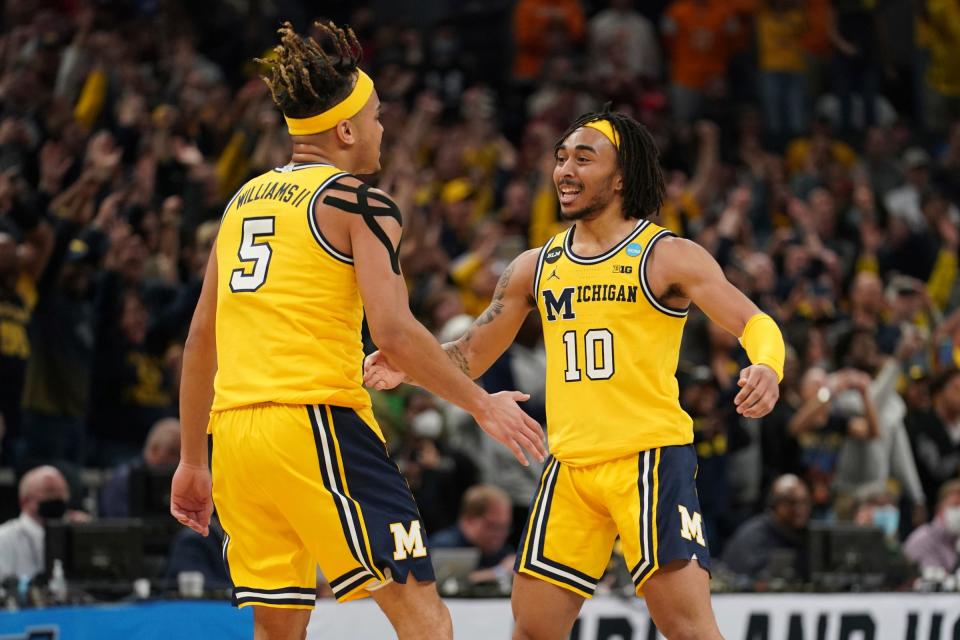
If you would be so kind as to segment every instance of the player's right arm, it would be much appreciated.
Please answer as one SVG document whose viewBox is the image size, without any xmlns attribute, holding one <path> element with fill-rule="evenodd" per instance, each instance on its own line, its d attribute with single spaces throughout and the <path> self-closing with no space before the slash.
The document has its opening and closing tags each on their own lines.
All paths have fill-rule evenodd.
<svg viewBox="0 0 960 640">
<path fill-rule="evenodd" d="M 443 348 L 452 362 L 470 378 L 477 379 L 502 355 L 514 340 L 519 329 L 526 317 L 536 304 L 532 294 L 539 249 L 532 249 L 523 253 L 511 262 L 501 275 L 490 304 L 465 334 L 455 341 L 443 344 Z M 395 387 L 401 382 L 420 384 L 416 376 L 394 367 L 395 363 L 380 352 L 369 355 L 365 363 L 365 385 L 382 390 Z"/>
<path fill-rule="evenodd" d="M 210 253 L 200 296 L 190 327 L 184 350 L 180 391 L 181 443 L 180 462 L 172 480 L 170 512 L 180 522 L 206 537 L 213 506 L 211 490 L 212 481 L 208 463 L 208 450 L 206 429 L 214 395 L 214 379 L 217 368 L 216 339 L 217 273 L 216 243 Z"/>
<path fill-rule="evenodd" d="M 528 398 L 519 392 L 506 392 L 490 395 L 479 387 L 450 361 L 437 341 L 415 318 L 409 309 L 407 288 L 400 270 L 398 254 L 403 222 L 396 206 L 382 191 L 368 188 L 355 178 L 347 177 L 328 188 L 329 195 L 316 205 L 326 220 L 345 225 L 359 288 L 372 338 L 386 358 L 416 378 L 423 387 L 468 411 L 486 432 L 509 448 L 521 463 L 527 464 L 523 449 L 542 462 L 546 453 L 541 427 L 523 412 L 515 402 Z"/>
</svg>

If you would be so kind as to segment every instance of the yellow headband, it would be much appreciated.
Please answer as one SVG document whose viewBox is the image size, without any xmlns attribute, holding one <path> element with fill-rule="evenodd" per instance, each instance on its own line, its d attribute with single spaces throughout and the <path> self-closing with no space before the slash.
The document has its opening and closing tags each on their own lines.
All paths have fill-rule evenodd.
<svg viewBox="0 0 960 640">
<path fill-rule="evenodd" d="M 354 117 L 364 106 L 372 94 L 374 89 L 373 81 L 366 73 L 358 69 L 357 81 L 352 91 L 344 100 L 322 113 L 306 118 L 294 118 L 285 116 L 290 135 L 310 135 L 333 129 L 340 121 Z"/>
<path fill-rule="evenodd" d="M 592 128 L 602 133 L 615 147 L 619 149 L 619 134 L 608 119 L 597 119 L 582 126 Z"/>
</svg>

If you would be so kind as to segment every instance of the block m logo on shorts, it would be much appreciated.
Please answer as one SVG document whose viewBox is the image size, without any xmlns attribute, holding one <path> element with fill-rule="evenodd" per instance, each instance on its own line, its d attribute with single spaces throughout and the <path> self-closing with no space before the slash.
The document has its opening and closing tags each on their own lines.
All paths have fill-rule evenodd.
<svg viewBox="0 0 960 640">
<path fill-rule="evenodd" d="M 694 512 L 692 517 L 684 505 L 678 505 L 681 521 L 681 528 L 680 535 L 685 539 L 695 541 L 702 546 L 706 547 L 702 529 L 702 518 L 700 512 Z"/>
<path fill-rule="evenodd" d="M 408 554 L 414 558 L 426 557 L 427 552 L 423 542 L 421 530 L 421 523 L 418 521 L 411 521 L 408 529 L 401 523 L 391 523 L 389 526 L 390 530 L 394 537 L 395 545 L 395 550 L 393 556 L 395 560 L 407 560 Z"/>
</svg>

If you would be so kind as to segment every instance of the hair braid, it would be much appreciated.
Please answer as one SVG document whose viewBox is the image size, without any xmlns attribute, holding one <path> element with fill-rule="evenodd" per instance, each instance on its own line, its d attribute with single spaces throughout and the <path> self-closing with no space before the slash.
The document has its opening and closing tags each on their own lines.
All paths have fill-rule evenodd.
<svg viewBox="0 0 960 640">
<path fill-rule="evenodd" d="M 315 23 L 322 36 L 322 44 L 310 36 L 302 36 L 296 33 L 290 22 L 284 22 L 278 32 L 281 41 L 274 49 L 276 57 L 270 60 L 255 59 L 268 67 L 268 73 L 262 77 L 269 89 L 273 100 L 286 116 L 297 118 L 308 117 L 323 112 L 347 96 L 352 89 L 356 72 L 362 57 L 362 49 L 353 31 L 348 27 L 343 30 L 331 22 L 327 24 Z"/>
</svg>

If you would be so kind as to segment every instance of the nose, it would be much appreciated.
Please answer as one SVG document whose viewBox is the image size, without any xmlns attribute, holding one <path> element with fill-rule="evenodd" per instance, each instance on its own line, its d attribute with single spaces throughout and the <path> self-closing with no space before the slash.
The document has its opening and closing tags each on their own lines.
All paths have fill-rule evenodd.
<svg viewBox="0 0 960 640">
<path fill-rule="evenodd" d="M 555 176 L 558 182 L 568 178 L 574 178 L 575 176 L 576 163 L 569 156 L 567 159 L 557 165 L 555 172 Z"/>
</svg>

